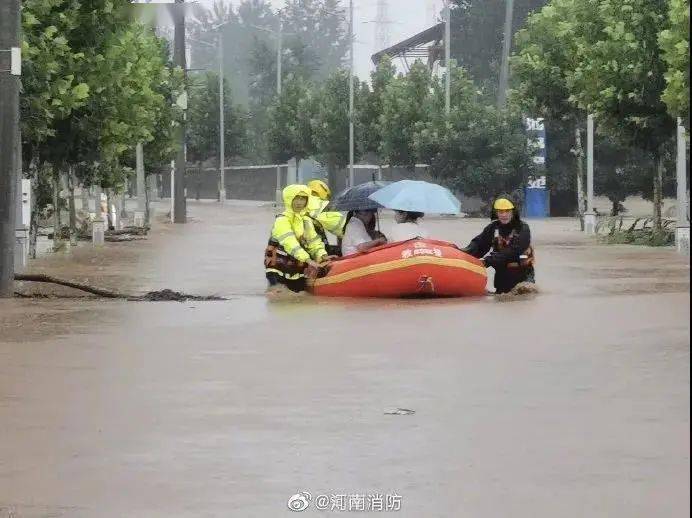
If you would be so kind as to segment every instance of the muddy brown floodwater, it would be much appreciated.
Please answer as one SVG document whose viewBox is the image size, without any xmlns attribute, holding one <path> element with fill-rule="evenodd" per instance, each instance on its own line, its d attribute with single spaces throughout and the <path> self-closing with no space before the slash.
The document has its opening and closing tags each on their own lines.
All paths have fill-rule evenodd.
<svg viewBox="0 0 692 518">
<path fill-rule="evenodd" d="M 401 497 L 401 517 L 681 517 L 689 515 L 690 459 L 689 266 L 673 250 L 598 245 L 582 237 L 571 219 L 532 223 L 541 291 L 535 298 L 503 302 L 490 297 L 470 300 L 420 301 L 319 300 L 306 296 L 270 303 L 265 297 L 261 260 L 273 210 L 246 204 L 190 204 L 191 223 L 182 227 L 159 222 L 148 241 L 113 244 L 98 252 L 84 246 L 70 255 L 35 261 L 32 270 L 139 294 L 165 288 L 196 294 L 228 297 L 224 302 L 149 303 L 84 299 L 19 299 L 0 301 L 0 517 L 272 517 L 292 514 L 286 503 L 296 493 L 339 495 L 396 494 Z M 486 222 L 477 220 L 438 219 L 427 222 L 436 237 L 464 243 Z M 343 516 L 335 511 L 305 510 L 305 516 Z M 22 292 L 51 289 L 25 285 Z"/>
</svg>

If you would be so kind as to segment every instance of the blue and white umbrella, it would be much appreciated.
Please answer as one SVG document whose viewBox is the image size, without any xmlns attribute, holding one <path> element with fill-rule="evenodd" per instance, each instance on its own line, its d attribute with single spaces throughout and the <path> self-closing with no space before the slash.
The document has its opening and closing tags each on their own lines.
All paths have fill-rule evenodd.
<svg viewBox="0 0 692 518">
<path fill-rule="evenodd" d="M 458 214 L 461 210 L 461 203 L 449 189 L 439 185 L 423 181 L 401 180 L 380 189 L 369 196 L 370 199 L 389 209 L 430 214 Z"/>
</svg>

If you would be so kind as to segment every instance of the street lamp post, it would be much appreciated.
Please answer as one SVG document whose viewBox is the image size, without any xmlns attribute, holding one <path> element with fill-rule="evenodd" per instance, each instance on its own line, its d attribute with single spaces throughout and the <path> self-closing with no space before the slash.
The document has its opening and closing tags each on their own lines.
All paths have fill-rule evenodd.
<svg viewBox="0 0 692 518">
<path fill-rule="evenodd" d="M 224 107 L 225 103 L 224 96 L 224 65 L 223 42 L 223 32 L 222 28 L 231 21 L 227 21 L 212 27 L 217 33 L 218 69 L 219 87 L 219 155 L 218 159 L 219 163 L 218 172 L 219 175 L 218 186 L 219 191 L 218 195 L 220 204 L 225 203 L 226 197 L 225 172 L 225 112 Z M 192 40 L 198 43 L 214 48 L 214 45 L 204 41 L 198 40 Z"/>
<path fill-rule="evenodd" d="M 506 8 L 504 34 L 500 75 L 497 100 L 497 104 L 498 108 L 504 108 L 507 100 L 507 92 L 509 80 L 509 59 L 511 47 L 512 33 L 512 27 L 514 8 L 514 0 L 506 0 Z"/>
<path fill-rule="evenodd" d="M 283 45 L 283 37 L 286 35 L 283 30 L 283 22 L 281 19 L 281 13 L 279 10 L 278 17 L 278 23 L 279 27 L 276 31 L 255 25 L 249 25 L 253 28 L 276 35 L 277 39 L 277 69 L 276 88 L 277 96 L 281 97 L 282 91 L 282 67 Z M 275 200 L 277 204 L 282 204 L 282 197 L 281 164 L 276 164 L 276 181 Z"/>
<path fill-rule="evenodd" d="M 354 138 L 354 9 L 353 0 L 349 0 L 349 38 L 350 50 L 349 54 L 350 58 L 349 75 L 349 186 L 353 187 L 355 183 L 354 172 L 355 147 Z"/>
<path fill-rule="evenodd" d="M 596 216 L 594 204 L 594 134 L 595 130 L 594 115 L 589 113 L 587 120 L 587 210 L 585 214 L 585 232 L 590 235 L 596 234 Z"/>
<path fill-rule="evenodd" d="M 450 115 L 451 107 L 451 30 L 451 13 L 450 2 L 449 0 L 445 0 L 445 60 L 446 72 L 445 95 L 445 112 L 448 117 Z"/>
<path fill-rule="evenodd" d="M 13 296 L 14 276 L 15 270 L 14 259 L 16 234 L 15 219 L 18 163 L 20 159 L 17 146 L 19 139 L 19 98 L 21 69 L 20 8 L 20 0 L 0 1 L 0 108 L 0 298 Z"/>
<path fill-rule="evenodd" d="M 279 26 L 277 42 L 277 73 L 276 84 L 277 96 L 280 97 L 282 93 L 282 64 L 283 42 L 283 23 L 279 15 Z M 281 175 L 281 166 L 277 164 L 276 169 L 276 181 L 275 200 L 277 204 L 280 204 L 282 200 Z"/>
<path fill-rule="evenodd" d="M 687 146 L 686 131 L 682 121 L 679 117 L 677 120 L 677 165 L 676 169 L 677 185 L 677 215 L 676 244 L 679 252 L 689 257 L 690 253 L 690 227 L 688 218 L 687 173 Z"/>
<path fill-rule="evenodd" d="M 223 56 L 223 32 L 220 25 L 218 28 L 218 37 L 217 41 L 218 45 L 219 77 L 219 202 L 223 205 L 226 199 L 225 176 L 225 124 L 224 101 L 224 87 Z"/>
</svg>

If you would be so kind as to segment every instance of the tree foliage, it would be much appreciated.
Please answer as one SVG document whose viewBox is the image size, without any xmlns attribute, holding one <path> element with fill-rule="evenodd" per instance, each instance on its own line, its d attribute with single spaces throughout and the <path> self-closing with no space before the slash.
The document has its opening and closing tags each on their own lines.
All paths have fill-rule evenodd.
<svg viewBox="0 0 692 518">
<path fill-rule="evenodd" d="M 190 161 L 202 161 L 218 156 L 220 140 L 219 135 L 220 124 L 219 101 L 219 78 L 217 74 L 209 72 L 191 83 L 188 110 L 187 139 L 187 152 Z M 224 81 L 224 153 L 227 158 L 240 155 L 245 151 L 246 142 L 245 115 L 234 105 L 229 85 Z"/>
<path fill-rule="evenodd" d="M 483 88 L 489 95 L 494 96 L 498 84 L 502 48 L 504 36 L 505 8 L 506 0 L 453 0 L 451 19 L 452 31 L 451 54 L 459 66 L 464 67 L 479 86 Z M 522 28 L 529 13 L 544 6 L 548 0 L 514 0 L 513 33 Z"/>
<path fill-rule="evenodd" d="M 312 119 L 312 130 L 316 157 L 331 168 L 336 167 L 344 168 L 349 162 L 349 75 L 347 71 L 341 71 L 331 75 L 317 92 L 314 117 Z"/>
<path fill-rule="evenodd" d="M 292 56 L 296 61 L 294 67 L 303 67 L 313 71 L 315 79 L 324 79 L 342 67 L 349 48 L 346 11 L 339 0 L 287 0 L 282 15 L 284 30 L 291 35 L 288 40 L 292 42 Z M 295 50 L 301 48 L 301 53 Z"/>
<path fill-rule="evenodd" d="M 641 194 L 648 198 L 654 189 L 661 193 L 659 175 L 665 165 L 674 131 L 674 122 L 669 113 L 681 113 L 665 104 L 678 95 L 677 90 L 684 83 L 671 67 L 686 67 L 688 56 L 683 42 L 688 25 L 679 23 L 676 38 L 670 22 L 666 33 L 669 3 L 671 8 L 670 20 L 680 20 L 673 14 L 676 2 L 656 0 L 552 0 L 543 9 L 530 17 L 525 28 L 517 34 L 517 50 L 512 62 L 515 97 L 526 110 L 547 117 L 547 126 L 561 127 L 570 132 L 582 125 L 587 113 L 593 113 L 597 124 L 596 161 L 596 192 L 609 196 L 615 207 L 629 194 Z M 660 196 L 655 198 L 656 214 L 660 209 Z M 554 150 L 549 149 L 549 170 L 551 154 Z M 555 146 L 554 138 L 548 145 Z"/>
<path fill-rule="evenodd" d="M 173 153 L 172 130 L 181 113 L 170 105 L 182 88 L 182 73 L 171 69 L 167 45 L 149 29 L 131 20 L 127 0 L 95 0 L 87 3 L 70 0 L 29 0 L 23 5 L 24 63 L 25 72 L 21 102 L 25 157 L 35 165 L 34 171 L 75 171 L 85 185 L 96 183 L 108 188 L 121 186 L 128 171 L 123 165 L 138 142 L 151 143 L 159 139 L 153 147 L 159 154 Z M 54 167 L 41 167 L 43 162 L 49 163 Z"/>
<path fill-rule="evenodd" d="M 388 164 L 412 167 L 416 164 L 416 155 L 414 147 L 414 140 L 417 123 L 428 120 L 430 114 L 427 110 L 426 99 L 430 96 L 431 79 L 429 71 L 423 63 L 416 61 L 407 75 L 394 78 L 387 86 L 382 98 L 382 112 L 379 118 L 379 131 L 381 138 L 379 149 L 382 159 Z"/>
<path fill-rule="evenodd" d="M 690 76 L 690 5 L 689 0 L 669 0 L 669 7 L 667 28 L 660 33 L 659 41 L 667 68 L 665 73 L 666 87 L 663 94 L 663 99 L 672 115 L 684 119 L 689 128 L 689 106 L 690 92 L 689 88 Z"/>
<path fill-rule="evenodd" d="M 416 125 L 415 148 L 420 159 L 430 164 L 432 174 L 443 181 L 468 195 L 476 195 L 487 201 L 504 192 L 512 192 L 520 188 L 533 170 L 530 147 L 521 113 L 514 109 L 499 110 L 483 96 L 465 70 L 454 67 L 452 71 L 451 111 L 449 117 L 444 116 L 444 81 L 435 81 L 433 90 L 426 103 L 430 117 Z"/>
<path fill-rule="evenodd" d="M 284 82 L 281 95 L 275 101 L 270 110 L 270 118 L 269 137 L 271 158 L 278 163 L 282 163 L 293 158 L 301 160 L 314 154 L 313 126 L 312 119 L 314 115 L 315 107 L 314 91 L 311 84 L 302 78 L 289 75 Z"/>
<path fill-rule="evenodd" d="M 370 86 L 362 85 L 361 94 L 358 99 L 357 124 L 358 129 L 357 140 L 359 152 L 364 155 L 368 154 L 375 155 L 379 154 L 382 136 L 380 120 L 384 107 L 384 96 L 387 89 L 396 76 L 396 70 L 390 58 L 385 56 L 371 74 Z"/>
</svg>

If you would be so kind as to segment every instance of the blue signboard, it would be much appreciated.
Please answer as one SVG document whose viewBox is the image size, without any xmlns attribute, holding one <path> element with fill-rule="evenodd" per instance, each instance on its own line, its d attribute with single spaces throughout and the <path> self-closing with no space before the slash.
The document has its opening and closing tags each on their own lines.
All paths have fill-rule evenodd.
<svg viewBox="0 0 692 518">
<path fill-rule="evenodd" d="M 525 201 L 523 209 L 524 216 L 528 218 L 543 218 L 549 216 L 549 193 L 547 186 L 545 171 L 546 157 L 546 134 L 543 118 L 534 119 L 528 118 L 525 121 L 530 146 L 533 150 L 533 160 L 537 170 L 536 175 L 532 175 L 528 180 L 525 186 Z"/>
</svg>

